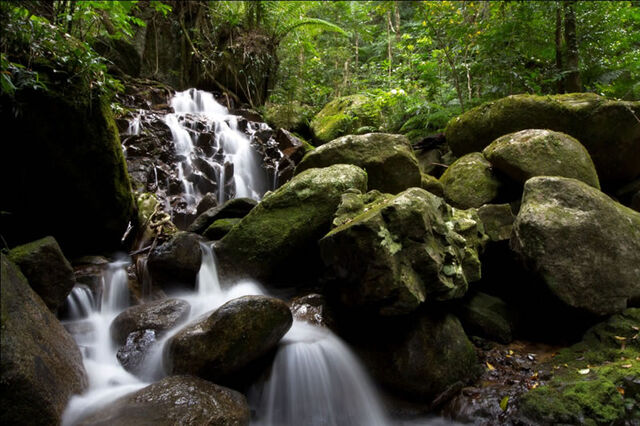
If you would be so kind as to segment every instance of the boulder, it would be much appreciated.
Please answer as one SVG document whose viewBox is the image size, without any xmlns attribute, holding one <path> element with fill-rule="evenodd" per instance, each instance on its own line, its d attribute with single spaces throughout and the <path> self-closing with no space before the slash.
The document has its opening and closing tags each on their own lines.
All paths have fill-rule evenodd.
<svg viewBox="0 0 640 426">
<path fill-rule="evenodd" d="M 368 341 L 358 345 L 358 352 L 371 373 L 379 382 L 403 397 L 424 403 L 430 401 L 451 388 L 460 388 L 476 379 L 481 374 L 482 369 L 478 362 L 474 347 L 467 337 L 459 321 L 454 315 L 438 312 L 427 313 L 422 312 L 409 318 L 394 318 L 391 323 L 368 321 L 369 331 L 361 331 L 361 338 L 366 336 Z"/>
<path fill-rule="evenodd" d="M 135 375 L 141 373 L 145 359 L 157 342 L 156 332 L 150 329 L 134 331 L 128 335 L 125 342 L 118 350 L 116 356 L 117 360 L 123 367 L 127 371 Z"/>
<path fill-rule="evenodd" d="M 196 377 L 182 375 L 167 377 L 138 391 L 120 398 L 81 421 L 77 425 L 91 426 L 162 426 L 185 425 L 238 426 L 250 424 L 250 411 L 245 397 L 238 392 L 209 382 Z"/>
<path fill-rule="evenodd" d="M 280 128 L 276 133 L 275 140 L 278 145 L 278 149 L 295 163 L 298 164 L 305 154 L 315 148 L 285 129 Z"/>
<path fill-rule="evenodd" d="M 22 89 L 17 91 L 14 98 L 0 97 L 0 125 L 7 140 L 22 140 L 30 143 L 5 144 L 0 162 L 0 176 L 3 182 L 20 182 L 15 185 L 5 185 L 0 203 L 0 211 L 11 213 L 0 216 L 1 233 L 9 245 L 13 246 L 50 235 L 56 239 L 67 256 L 91 253 L 102 253 L 121 249 L 121 240 L 130 223 L 135 224 L 135 204 L 117 129 L 108 101 L 100 96 L 76 93 L 76 87 L 65 84 L 65 95 L 49 90 Z M 37 197 L 23 188 L 39 188 Z M 55 206 L 43 214 L 43 206 Z M 28 158 L 28 167 L 18 160 Z"/>
<path fill-rule="evenodd" d="M 323 295 L 314 293 L 299 297 L 296 298 L 291 301 L 290 308 L 294 319 L 319 326 L 330 326 L 333 322 L 330 311 L 325 298 Z"/>
<path fill-rule="evenodd" d="M 498 195 L 500 183 L 495 176 L 492 170 L 491 164 L 485 159 L 481 153 L 471 153 L 460 158 L 450 165 L 440 178 L 443 188 L 444 196 L 448 203 L 455 207 L 464 209 L 472 207 L 479 207 L 494 200 Z"/>
<path fill-rule="evenodd" d="M 13 248 L 9 254 L 10 260 L 17 264 L 33 289 L 42 299 L 52 312 L 56 313 L 64 303 L 75 283 L 74 271 L 71 265 L 64 256 L 58 244 L 54 238 L 49 236 L 42 239 Z"/>
<path fill-rule="evenodd" d="M 440 197 L 444 197 L 444 189 L 442 183 L 436 177 L 423 173 L 421 176 L 421 183 L 420 187 Z"/>
<path fill-rule="evenodd" d="M 258 202 L 249 198 L 234 198 L 219 206 L 214 207 L 207 210 L 198 216 L 192 224 L 188 227 L 189 232 L 193 232 L 199 234 L 203 234 L 206 229 L 215 221 L 219 219 L 232 218 L 242 218 L 248 214 L 257 204 Z"/>
<path fill-rule="evenodd" d="M 184 328 L 171 338 L 165 346 L 163 355 L 165 371 L 171 374 L 190 374 L 214 381 L 233 382 L 240 371 L 275 347 L 292 325 L 292 316 L 287 304 L 275 298 L 264 296 L 244 296 L 230 301 L 211 313 Z"/>
<path fill-rule="evenodd" d="M 290 181 L 274 192 L 266 195 L 260 203 L 220 241 L 216 250 L 216 255 L 225 274 L 241 273 L 261 280 L 294 280 L 298 282 L 305 277 L 313 276 L 313 271 L 318 269 L 321 263 L 316 242 L 329 231 L 332 218 L 341 198 L 342 193 L 350 189 L 365 191 L 367 178 L 366 173 L 356 166 L 340 164 L 320 169 L 310 169 L 296 176 Z"/>
<path fill-rule="evenodd" d="M 359 204 L 350 199 L 358 199 L 358 194 L 345 194 L 336 218 L 337 227 L 320 240 L 321 255 L 342 303 L 348 306 L 371 309 L 383 315 L 405 314 L 414 310 L 424 301 L 442 301 L 463 296 L 470 282 L 480 279 L 480 264 L 477 253 L 486 238 L 482 233 L 482 225 L 475 212 L 454 211 L 440 198 L 420 188 L 411 188 L 396 196 L 380 195 L 371 201 L 371 195 L 359 196 L 362 200 Z"/>
<path fill-rule="evenodd" d="M 72 395 L 84 391 L 87 386 L 87 378 L 80 352 L 75 342 L 37 294 L 32 290 L 23 274 L 3 253 L 1 259 L 1 333 L 0 360 L 1 368 L 0 385 L 1 389 L 0 410 L 0 422 L 7 425 L 28 423 L 38 425 L 60 424 L 62 413 Z"/>
<path fill-rule="evenodd" d="M 196 215 L 198 216 L 206 211 L 216 207 L 218 204 L 216 194 L 208 192 L 210 193 L 205 194 L 198 204 L 196 210 Z"/>
<path fill-rule="evenodd" d="M 565 304 L 598 315 L 607 315 L 623 311 L 631 302 L 640 300 L 640 214 L 617 203 L 596 189 L 576 179 L 556 177 L 536 177 L 527 181 L 524 188 L 522 207 L 516 219 L 511 240 L 512 247 L 541 278 L 551 292 Z"/>
<path fill-rule="evenodd" d="M 485 232 L 492 242 L 505 241 L 510 239 L 515 218 L 509 204 L 486 204 L 477 209 L 477 213 L 483 224 Z"/>
<path fill-rule="evenodd" d="M 110 328 L 110 332 L 112 339 L 120 345 L 124 344 L 130 334 L 135 331 L 152 330 L 159 336 L 176 326 L 188 318 L 191 308 L 188 302 L 183 300 L 170 298 L 146 303 L 130 307 L 119 314 L 112 322 Z"/>
<path fill-rule="evenodd" d="M 504 344 L 508 344 L 513 340 L 514 328 L 514 315 L 507 304 L 499 298 L 482 292 L 474 292 L 464 299 L 461 303 L 457 311 L 461 321 L 467 334 L 481 336 Z"/>
<path fill-rule="evenodd" d="M 523 184 L 530 178 L 536 176 L 562 176 L 580 180 L 600 190 L 597 173 L 587 150 L 574 138 L 566 134 L 549 130 L 539 129 L 528 129 L 508 134 L 497 139 L 483 150 L 483 156 L 497 169 L 519 184 Z"/>
<path fill-rule="evenodd" d="M 481 105 L 450 121 L 446 130 L 446 139 L 454 153 L 458 156 L 483 149 L 496 139 L 504 135 L 524 129 L 548 129 L 568 134 L 577 139 L 586 148 L 594 162 L 601 183 L 609 185 L 617 185 L 626 183 L 640 176 L 640 123 L 636 117 L 640 116 L 640 102 L 631 102 L 607 99 L 591 93 L 576 93 L 570 94 L 549 96 L 515 95 Z"/>
<path fill-rule="evenodd" d="M 195 280 L 201 264 L 201 258 L 202 254 L 200 246 L 201 237 L 196 234 L 188 232 L 178 232 L 168 241 L 163 244 L 156 247 L 150 252 L 147 263 L 148 269 L 154 283 L 165 289 L 182 286 L 191 287 L 195 286 Z"/>
<path fill-rule="evenodd" d="M 361 94 L 355 94 L 353 95 L 336 98 L 323 107 L 315 116 L 311 121 L 310 125 L 314 138 L 318 145 L 326 143 L 341 136 L 355 133 L 356 129 L 366 126 L 378 126 L 380 121 L 377 112 L 373 106 L 369 97 Z"/>
<path fill-rule="evenodd" d="M 376 189 L 385 192 L 396 194 L 410 187 L 419 187 L 421 183 L 421 175 L 419 166 L 408 139 L 401 135 L 395 135 L 380 133 L 371 133 L 362 135 L 349 135 L 336 139 L 317 148 L 305 156 L 296 169 L 296 174 L 311 168 L 326 167 L 335 164 L 353 164 L 366 170 L 368 177 L 368 190 Z"/>
<path fill-rule="evenodd" d="M 231 229 L 231 228 L 242 220 L 239 218 L 228 218 L 226 219 L 220 219 L 216 220 L 207 228 L 203 234 L 204 237 L 210 240 L 219 240 L 225 236 Z"/>
</svg>

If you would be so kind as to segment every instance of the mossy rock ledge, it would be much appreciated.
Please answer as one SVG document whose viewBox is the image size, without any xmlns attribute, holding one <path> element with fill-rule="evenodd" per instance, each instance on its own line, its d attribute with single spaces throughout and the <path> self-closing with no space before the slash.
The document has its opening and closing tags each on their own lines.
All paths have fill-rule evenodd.
<svg viewBox="0 0 640 426">
<path fill-rule="evenodd" d="M 16 91 L 15 98 L 0 97 L 0 122 L 6 140 L 13 142 L 5 144 L 0 166 L 2 181 L 13 183 L 4 187 L 0 209 L 2 213 L 2 234 L 11 246 L 51 235 L 56 239 L 66 254 L 72 256 L 90 252 L 103 253 L 121 249 L 121 239 L 130 221 L 135 224 L 135 204 L 117 129 L 108 102 L 97 95 L 91 99 L 75 99 L 73 93 L 62 95 L 42 90 L 22 90 Z M 37 187 L 37 195 L 32 191 Z"/>
<path fill-rule="evenodd" d="M 598 190 L 578 180 L 559 177 L 534 177 L 526 182 L 521 207 L 514 224 L 511 246 L 524 260 L 527 265 L 540 276 L 550 291 L 564 304 L 598 315 L 608 315 L 620 312 L 640 299 L 640 214 L 617 203 Z"/>
<path fill-rule="evenodd" d="M 372 311 L 382 315 L 408 314 L 425 301 L 441 301 L 462 297 L 466 291 L 469 283 L 480 279 L 480 262 L 477 254 L 486 240 L 480 220 L 473 210 L 466 211 L 453 209 L 440 198 L 420 188 L 411 188 L 395 196 L 382 194 L 372 197 L 372 193 L 361 195 L 350 193 L 344 195 L 334 223 L 339 225 L 320 240 L 321 255 L 339 298 L 344 305 Z"/>
<path fill-rule="evenodd" d="M 446 139 L 454 154 L 459 156 L 476 151 L 481 151 L 493 141 L 504 135 L 526 129 L 548 129 L 565 133 L 575 138 L 587 149 L 594 163 L 602 184 L 615 187 L 631 181 L 640 175 L 640 123 L 637 118 L 640 114 L 640 102 L 633 102 L 612 100 L 590 93 L 569 94 L 548 96 L 514 95 L 484 104 L 470 110 L 449 122 L 446 129 Z"/>
<path fill-rule="evenodd" d="M 336 98 L 323 107 L 321 111 L 317 113 L 311 121 L 310 126 L 314 137 L 314 141 L 319 145 L 326 143 L 341 136 L 355 133 L 357 129 L 365 127 L 376 127 L 379 123 L 378 112 L 371 104 L 371 100 L 368 96 L 361 94 L 357 94 L 348 96 Z"/>
<path fill-rule="evenodd" d="M 318 240 L 329 231 L 333 216 L 340 202 L 342 193 L 351 189 L 366 192 L 367 176 L 363 170 L 355 166 L 341 164 L 323 168 L 305 170 L 274 192 L 267 194 L 259 204 L 245 217 L 231 228 L 229 232 L 220 240 L 216 248 L 216 255 L 219 261 L 221 272 L 226 276 L 241 275 L 272 282 L 283 280 L 299 283 L 303 280 L 316 277 L 322 265 L 317 245 Z"/>
<path fill-rule="evenodd" d="M 410 187 L 421 187 L 421 175 L 417 160 L 414 154 L 409 141 L 405 136 L 381 133 L 370 133 L 368 134 L 343 136 L 321 146 L 307 154 L 296 168 L 295 173 L 298 174 L 305 170 L 312 168 L 325 167 L 335 164 L 353 164 L 365 170 L 368 176 L 368 189 L 396 194 Z"/>
</svg>

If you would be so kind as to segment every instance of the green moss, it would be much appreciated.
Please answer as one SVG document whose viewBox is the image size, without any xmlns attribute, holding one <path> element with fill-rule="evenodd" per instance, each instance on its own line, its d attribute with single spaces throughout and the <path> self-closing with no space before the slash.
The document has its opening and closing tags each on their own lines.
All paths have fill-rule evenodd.
<svg viewBox="0 0 640 426">
<path fill-rule="evenodd" d="M 453 163 L 444 173 L 440 179 L 440 183 L 442 184 L 445 198 L 452 206 L 462 208 L 479 207 L 495 199 L 501 185 L 494 175 L 491 169 L 491 164 L 483 157 L 481 153 L 472 153 L 462 157 Z"/>
<path fill-rule="evenodd" d="M 372 107 L 371 101 L 369 97 L 361 94 L 357 94 L 335 99 L 327 104 L 311 121 L 311 127 L 315 139 L 321 144 L 328 142 L 340 136 L 355 133 L 356 129 L 367 126 L 377 127 L 379 119 L 378 116 L 379 111 Z"/>
<path fill-rule="evenodd" d="M 203 235 L 210 240 L 218 240 L 224 237 L 237 223 L 242 220 L 239 218 L 222 218 L 214 221 L 205 231 Z"/>
</svg>

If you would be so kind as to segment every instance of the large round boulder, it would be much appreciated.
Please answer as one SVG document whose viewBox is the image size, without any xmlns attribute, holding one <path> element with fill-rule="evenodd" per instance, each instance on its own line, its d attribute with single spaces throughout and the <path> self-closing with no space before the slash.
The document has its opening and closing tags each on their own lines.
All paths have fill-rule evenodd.
<svg viewBox="0 0 640 426">
<path fill-rule="evenodd" d="M 452 150 L 458 156 L 483 149 L 496 139 L 504 135 L 524 129 L 548 129 L 565 133 L 579 140 L 590 154 L 602 183 L 609 185 L 620 185 L 640 176 L 640 122 L 637 118 L 640 114 L 640 102 L 630 102 L 607 99 L 591 93 L 570 94 L 547 96 L 515 95 L 483 104 L 450 121 L 446 130 L 446 139 Z"/>
<path fill-rule="evenodd" d="M 234 198 L 221 205 L 213 207 L 205 211 L 197 217 L 193 223 L 189 227 L 189 231 L 199 234 L 203 234 L 210 225 L 217 220 L 221 219 L 236 218 L 242 218 L 248 214 L 257 204 L 257 201 L 249 198 Z"/>
<path fill-rule="evenodd" d="M 166 343 L 163 354 L 165 370 L 170 374 L 190 374 L 214 381 L 234 382 L 240 371 L 275 347 L 292 325 L 292 315 L 286 303 L 275 298 L 264 296 L 244 296 L 228 302 L 210 314 L 182 329 Z"/>
<path fill-rule="evenodd" d="M 310 169 L 296 176 L 276 191 L 267 195 L 243 220 L 235 225 L 220 241 L 216 251 L 223 273 L 248 275 L 261 280 L 299 281 L 311 276 L 322 266 L 316 242 L 330 230 L 331 220 L 344 192 L 350 189 L 366 191 L 367 175 L 363 170 L 355 166 L 341 164 L 319 169 Z"/>
<path fill-rule="evenodd" d="M 536 176 L 562 176 L 580 180 L 600 190 L 598 177 L 589 153 L 580 142 L 567 134 L 543 129 L 527 129 L 500 137 L 484 149 L 483 153 L 487 160 L 496 168 L 518 183 L 523 184 L 530 178 Z"/>
<path fill-rule="evenodd" d="M 182 375 L 167 377 L 136 392 L 120 398 L 81 421 L 77 425 L 91 426 L 162 426 L 185 425 L 236 426 L 248 425 L 250 420 L 250 411 L 245 397 L 240 393 L 196 377 Z"/>
<path fill-rule="evenodd" d="M 410 187 L 419 187 L 421 183 L 421 175 L 417 160 L 413 152 L 409 141 L 405 136 L 380 133 L 371 133 L 362 135 L 350 135 L 338 138 L 317 148 L 306 155 L 296 169 L 296 174 L 311 168 L 326 167 L 335 164 L 353 164 L 366 170 L 368 177 L 368 190 L 376 189 L 385 192 L 396 194 Z"/>
<path fill-rule="evenodd" d="M 473 211 L 454 211 L 440 198 L 420 188 L 411 188 L 396 196 L 381 196 L 372 200 L 370 195 L 345 194 L 336 219 L 338 226 L 319 241 L 322 258 L 330 274 L 342 303 L 354 307 L 373 309 L 381 315 L 405 314 L 414 310 L 424 301 L 441 301 L 463 296 L 468 287 L 468 283 L 480 279 L 480 263 L 478 259 L 478 250 L 486 237 L 482 233 L 482 224 Z"/>
<path fill-rule="evenodd" d="M 56 313 L 65 302 L 68 295 L 75 284 L 74 271 L 71 265 L 64 256 L 56 240 L 51 236 L 13 248 L 9 254 L 10 260 L 17 264 L 33 289 L 42 299 L 52 312 Z"/>
<path fill-rule="evenodd" d="M 630 303 L 640 301 L 640 214 L 617 203 L 598 190 L 578 180 L 559 177 L 534 177 L 525 183 L 522 205 L 515 222 L 511 242 L 512 248 L 522 257 L 532 270 L 538 273 L 550 291 L 565 304 L 599 315 L 607 315 L 623 311 Z"/>
<path fill-rule="evenodd" d="M 491 164 L 487 161 L 481 153 L 476 152 L 461 157 L 452 164 L 447 169 L 440 178 L 443 188 L 444 196 L 448 203 L 455 207 L 464 209 L 472 207 L 479 207 L 494 200 L 498 195 L 498 191 L 500 187 L 500 183 L 493 173 Z"/>
<path fill-rule="evenodd" d="M 80 352 L 75 342 L 37 294 L 32 290 L 23 274 L 3 253 L 1 259 L 1 331 L 0 362 L 1 368 L 0 385 L 1 389 L 0 410 L 0 421 L 6 425 L 26 424 L 43 425 L 60 424 L 62 413 L 72 395 L 82 392 L 87 386 L 87 378 Z"/>
<path fill-rule="evenodd" d="M 124 344 L 129 334 L 136 331 L 148 330 L 152 330 L 159 336 L 187 319 L 190 311 L 190 306 L 188 302 L 178 299 L 169 298 L 133 306 L 125 310 L 116 317 L 111 324 L 110 329 L 111 338 L 120 345 Z"/>
<path fill-rule="evenodd" d="M 314 140 L 319 146 L 341 136 L 355 133 L 359 128 L 364 127 L 377 126 L 379 123 L 379 119 L 370 98 L 362 94 L 355 94 L 353 95 L 336 98 L 324 106 L 322 110 L 316 114 L 311 121 L 310 125 Z"/>
<path fill-rule="evenodd" d="M 199 235 L 188 232 L 178 232 L 167 242 L 154 248 L 149 254 L 147 264 L 148 269 L 154 283 L 166 289 L 171 289 L 177 287 L 181 287 L 194 288 L 196 277 L 201 265 L 202 254 L 200 243 L 202 239 Z"/>
</svg>

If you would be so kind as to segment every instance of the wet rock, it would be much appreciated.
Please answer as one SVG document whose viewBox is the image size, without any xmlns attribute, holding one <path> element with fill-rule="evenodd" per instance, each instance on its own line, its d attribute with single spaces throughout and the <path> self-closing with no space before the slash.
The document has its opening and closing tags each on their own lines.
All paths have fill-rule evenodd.
<svg viewBox="0 0 640 426">
<path fill-rule="evenodd" d="M 239 218 L 228 218 L 226 219 L 218 219 L 213 222 L 205 231 L 203 235 L 206 238 L 213 241 L 219 240 L 225 236 L 231 229 L 234 226 L 242 220 Z"/>
<path fill-rule="evenodd" d="M 472 153 L 462 157 L 453 163 L 443 174 L 440 179 L 443 186 L 444 194 L 445 199 L 454 207 L 461 208 L 479 207 L 494 200 L 498 195 L 500 183 L 493 173 L 491 165 L 483 156 L 481 153 Z"/>
<path fill-rule="evenodd" d="M 9 253 L 10 260 L 17 264 L 33 289 L 42 299 L 52 312 L 56 313 L 64 303 L 67 296 L 75 284 L 75 278 L 72 266 L 64 256 L 56 240 L 51 236 L 13 248 Z"/>
<path fill-rule="evenodd" d="M 91 426 L 124 426 L 137 425 L 142 426 L 201 425 L 239 426 L 249 424 L 250 412 L 246 399 L 243 395 L 233 390 L 222 387 L 196 377 L 188 376 L 170 376 L 159 381 L 136 392 L 119 399 L 79 422 L 79 425 Z"/>
<path fill-rule="evenodd" d="M 480 292 L 475 292 L 463 300 L 457 310 L 458 315 L 466 331 L 470 335 L 477 335 L 502 343 L 508 343 L 512 341 L 514 333 L 514 313 L 504 301 L 499 298 Z"/>
<path fill-rule="evenodd" d="M 147 355 L 157 342 L 156 334 L 154 330 L 140 330 L 132 332 L 128 335 L 125 342 L 118 350 L 116 356 L 118 362 L 122 365 L 124 369 L 133 374 L 136 375 L 140 373 Z"/>
<path fill-rule="evenodd" d="M 321 266 L 317 245 L 317 241 L 329 230 L 332 217 L 340 201 L 341 194 L 347 190 L 353 188 L 363 191 L 366 187 L 366 173 L 358 167 L 342 164 L 320 169 L 310 169 L 298 175 L 276 191 L 267 195 L 257 206 L 220 241 L 216 253 L 224 273 L 228 274 L 241 273 L 259 279 L 275 281 L 275 277 L 283 281 L 312 277 Z"/>
<path fill-rule="evenodd" d="M 199 270 L 201 262 L 201 250 L 200 245 L 201 237 L 196 234 L 185 232 L 178 232 L 168 241 L 151 251 L 148 258 L 147 266 L 154 283 L 158 284 L 163 288 L 170 288 L 178 286 L 184 286 L 192 288 L 195 284 L 195 279 Z"/>
<path fill-rule="evenodd" d="M 305 154 L 314 148 L 310 145 L 294 135 L 285 129 L 279 128 L 275 136 L 275 141 L 277 142 L 279 150 L 296 164 L 300 162 Z"/>
<path fill-rule="evenodd" d="M 605 315 L 623 311 L 631 302 L 640 300 L 640 220 L 640 214 L 615 202 L 607 196 L 594 188 L 574 179 L 555 177 L 534 177 L 525 184 L 522 206 L 515 222 L 511 242 L 512 247 L 541 278 L 550 291 L 566 305 L 582 309 L 597 315 Z"/>
<path fill-rule="evenodd" d="M 468 288 L 468 283 L 480 279 L 480 264 L 477 253 L 486 238 L 483 234 L 481 222 L 474 212 L 454 211 L 440 198 L 420 188 L 411 188 L 396 196 L 380 195 L 371 202 L 370 195 L 345 194 L 337 213 L 336 222 L 339 226 L 327 234 L 319 243 L 323 260 L 333 279 L 332 287 L 339 295 L 340 301 L 347 306 L 372 309 L 383 315 L 394 315 L 410 313 L 426 300 L 441 301 L 462 297 Z"/>
<path fill-rule="evenodd" d="M 291 302 L 290 308 L 294 318 L 299 321 L 304 321 L 314 325 L 323 326 L 327 326 L 331 325 L 333 321 L 329 313 L 329 309 L 326 302 L 325 297 L 319 294 L 310 294 L 305 296 L 295 298 Z"/>
<path fill-rule="evenodd" d="M 458 156 L 483 149 L 497 138 L 512 132 L 527 129 L 548 129 L 568 134 L 580 141 L 590 154 L 602 183 L 617 185 L 629 182 L 640 175 L 640 124 L 636 118 L 640 113 L 640 103 L 607 99 L 591 93 L 575 93 L 571 94 L 548 96 L 515 95 L 481 105 L 450 121 L 446 130 L 446 139 L 454 153 Z"/>
<path fill-rule="evenodd" d="M 203 213 L 199 215 L 189 228 L 189 231 L 194 233 L 201 234 L 215 221 L 219 219 L 236 218 L 242 218 L 248 214 L 257 204 L 257 201 L 249 198 L 234 198 L 219 206 L 216 206 L 207 210 Z"/>
<path fill-rule="evenodd" d="M 198 216 L 208 210 L 217 206 L 218 204 L 216 195 L 213 193 L 206 193 L 197 205 L 196 214 Z"/>
<path fill-rule="evenodd" d="M 110 329 L 111 338 L 120 345 L 124 344 L 130 333 L 137 331 L 152 330 L 159 336 L 187 319 L 190 312 L 190 306 L 188 302 L 178 299 L 164 299 L 133 306 L 125 310 L 116 317 L 111 324 Z"/>
<path fill-rule="evenodd" d="M 523 184 L 530 178 L 536 176 L 560 176 L 578 179 L 600 190 L 597 173 L 588 152 L 580 142 L 572 137 L 563 133 L 540 129 L 528 129 L 508 134 L 497 139 L 483 150 L 483 156 L 496 168 L 518 183 Z"/>
<path fill-rule="evenodd" d="M 335 164 L 353 164 L 366 170 L 368 177 L 368 190 L 376 189 L 385 192 L 396 194 L 410 187 L 419 187 L 421 183 L 421 174 L 417 161 L 407 138 L 401 135 L 395 135 L 380 133 L 372 133 L 358 136 L 349 135 L 336 139 L 319 147 L 307 154 L 296 168 L 296 174 L 311 168 L 325 167 Z"/>
<path fill-rule="evenodd" d="M 1 334 L 0 359 L 1 369 L 0 384 L 2 396 L 0 400 L 0 421 L 7 425 L 27 423 L 37 425 L 60 424 L 62 413 L 72 395 L 83 392 L 87 386 L 87 378 L 81 355 L 75 342 L 37 294 L 32 290 L 23 274 L 3 253 L 1 259 Z"/>
<path fill-rule="evenodd" d="M 168 341 L 164 349 L 164 368 L 170 374 L 192 374 L 214 381 L 233 382 L 242 369 L 274 348 L 291 326 L 292 322 L 291 312 L 285 303 L 277 299 L 264 296 L 244 296 L 228 302 L 205 317 L 185 327 Z"/>
<path fill-rule="evenodd" d="M 242 108 L 232 109 L 231 114 L 237 115 L 242 117 L 249 121 L 258 122 L 262 122 L 264 121 L 261 115 L 256 111 L 252 109 L 244 108 Z"/>
</svg>

